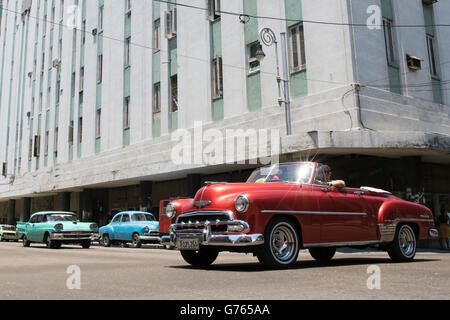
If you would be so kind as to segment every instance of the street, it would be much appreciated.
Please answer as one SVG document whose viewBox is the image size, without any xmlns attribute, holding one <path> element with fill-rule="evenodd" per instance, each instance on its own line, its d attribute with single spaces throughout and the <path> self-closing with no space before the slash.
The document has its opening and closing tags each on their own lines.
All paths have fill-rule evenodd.
<svg viewBox="0 0 450 320">
<path fill-rule="evenodd" d="M 195 269 L 184 262 L 179 252 L 159 249 L 153 245 L 139 249 L 115 247 L 107 248 L 96 246 L 86 249 L 76 246 L 65 246 L 57 250 L 50 250 L 41 244 L 34 244 L 29 248 L 23 248 L 21 243 L 0 243 L 0 299 L 80 299 L 93 300 L 97 299 L 202 300 L 252 300 L 343 299 L 347 300 L 368 299 L 441 299 L 450 297 L 450 252 L 436 251 L 419 251 L 414 262 L 401 264 L 391 262 L 387 253 L 375 251 L 366 252 L 340 249 L 330 264 L 318 264 L 305 249 L 301 251 L 296 266 L 288 270 L 264 270 L 253 255 L 222 253 L 209 270 Z M 374 274 L 373 270 L 378 270 L 379 277 L 377 281 L 369 281 Z M 72 281 L 75 273 L 77 269 L 79 277 L 77 281 Z"/>
</svg>

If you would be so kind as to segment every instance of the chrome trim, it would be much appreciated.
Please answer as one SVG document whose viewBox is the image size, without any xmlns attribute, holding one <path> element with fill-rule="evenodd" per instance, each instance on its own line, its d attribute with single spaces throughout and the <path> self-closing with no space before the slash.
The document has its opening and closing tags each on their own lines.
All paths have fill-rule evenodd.
<svg viewBox="0 0 450 320">
<path fill-rule="evenodd" d="M 322 243 L 318 243 L 306 244 L 305 243 L 304 248 L 325 247 L 337 247 L 344 246 L 342 247 L 353 246 L 365 245 L 376 244 L 380 242 L 377 240 L 372 240 L 370 241 L 360 241 L 346 242 L 342 242 Z"/>
<path fill-rule="evenodd" d="M 222 211 L 212 210 L 210 211 L 206 210 L 204 211 L 197 211 L 189 212 L 179 215 L 176 220 L 175 224 L 178 224 L 179 219 L 181 218 L 195 216 L 195 217 L 209 215 L 227 215 L 229 219 L 229 220 L 233 220 L 233 213 L 230 211 Z"/>
<path fill-rule="evenodd" d="M 298 211 L 278 210 L 263 210 L 260 212 L 265 213 L 279 213 L 298 214 L 308 214 L 327 215 L 353 215 L 364 216 L 368 214 L 365 212 L 337 212 L 317 211 Z"/>
<path fill-rule="evenodd" d="M 388 223 L 382 224 L 378 224 L 379 228 L 381 239 L 380 237 L 380 242 L 390 242 L 394 241 L 396 230 L 399 223 L 410 222 L 434 222 L 434 220 L 432 219 L 406 218 L 397 218 L 393 220 L 386 220 L 384 221 Z"/>
</svg>

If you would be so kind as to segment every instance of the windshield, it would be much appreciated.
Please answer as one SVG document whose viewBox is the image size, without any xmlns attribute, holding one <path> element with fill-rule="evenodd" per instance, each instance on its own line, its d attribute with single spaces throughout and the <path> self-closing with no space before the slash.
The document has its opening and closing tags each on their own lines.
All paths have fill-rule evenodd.
<svg viewBox="0 0 450 320">
<path fill-rule="evenodd" d="M 142 213 L 136 213 L 132 215 L 132 221 L 155 221 L 155 217 L 154 219 L 153 215 Z"/>
<path fill-rule="evenodd" d="M 270 166 L 257 169 L 253 172 L 247 181 L 247 183 L 299 183 L 301 184 L 306 183 L 310 183 L 313 173 L 314 169 L 314 165 L 311 163 L 290 163 L 288 164 L 277 164 Z"/>
<path fill-rule="evenodd" d="M 48 222 L 59 221 L 77 221 L 77 217 L 75 215 L 69 214 L 50 214 L 52 215 L 47 215 L 47 220 Z"/>
<path fill-rule="evenodd" d="M 16 228 L 13 226 L 2 226 L 4 227 L 0 227 L 0 230 L 7 231 L 15 231 Z"/>
</svg>

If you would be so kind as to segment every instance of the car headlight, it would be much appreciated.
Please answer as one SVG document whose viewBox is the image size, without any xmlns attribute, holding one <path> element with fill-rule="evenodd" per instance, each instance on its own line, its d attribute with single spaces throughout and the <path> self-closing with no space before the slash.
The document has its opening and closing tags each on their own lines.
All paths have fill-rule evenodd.
<svg viewBox="0 0 450 320">
<path fill-rule="evenodd" d="M 238 213 L 244 213 L 248 210 L 249 206 L 249 201 L 247 197 L 247 196 L 242 194 L 237 197 L 235 201 L 235 208 Z"/>
<path fill-rule="evenodd" d="M 62 230 L 63 228 L 63 224 L 59 223 L 57 224 L 53 227 L 57 230 Z"/>
<path fill-rule="evenodd" d="M 145 232 L 143 233 L 148 233 L 150 230 L 148 226 L 145 226 L 143 230 Z"/>
<path fill-rule="evenodd" d="M 171 203 L 169 203 L 166 207 L 165 213 L 168 218 L 172 218 L 176 213 L 176 209 L 174 205 Z"/>
<path fill-rule="evenodd" d="M 95 223 L 91 224 L 90 223 L 90 228 L 93 229 L 97 229 L 98 227 L 99 226 Z"/>
</svg>

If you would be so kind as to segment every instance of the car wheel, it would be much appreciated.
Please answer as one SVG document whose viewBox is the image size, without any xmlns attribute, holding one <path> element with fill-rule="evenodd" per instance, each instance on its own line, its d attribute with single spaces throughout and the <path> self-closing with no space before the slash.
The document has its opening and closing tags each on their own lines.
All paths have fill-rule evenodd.
<svg viewBox="0 0 450 320">
<path fill-rule="evenodd" d="M 210 265 L 217 259 L 219 252 L 219 251 L 214 249 L 202 247 L 199 251 L 183 250 L 180 251 L 181 254 L 184 260 L 188 263 L 195 267 L 206 267 Z"/>
<path fill-rule="evenodd" d="M 30 247 L 31 243 L 30 240 L 29 242 L 27 238 L 24 234 L 23 239 L 23 247 Z"/>
<path fill-rule="evenodd" d="M 331 260 L 334 256 L 336 252 L 336 248 L 332 247 L 328 247 L 324 248 L 310 248 L 309 251 L 310 255 L 316 260 L 320 262 L 327 262 Z"/>
<path fill-rule="evenodd" d="M 416 252 L 416 248 L 417 244 L 416 235 L 414 231 L 411 226 L 406 224 L 398 227 L 395 234 L 394 240 L 387 249 L 387 251 L 391 259 L 396 262 L 407 262 L 412 261 L 415 256 Z"/>
<path fill-rule="evenodd" d="M 82 248 L 87 249 L 89 249 L 91 245 L 91 241 L 90 240 L 86 240 L 88 241 L 84 241 L 81 245 L 82 245 Z"/>
<path fill-rule="evenodd" d="M 108 234 L 104 234 L 103 236 L 102 234 L 102 243 L 104 247 L 109 247 L 111 246 L 111 242 L 110 238 Z"/>
<path fill-rule="evenodd" d="M 266 228 L 264 235 L 265 243 L 257 248 L 256 249 L 256 255 L 259 261 L 264 265 L 271 268 L 285 268 L 290 267 L 296 263 L 298 256 L 300 244 L 299 237 L 297 230 L 293 223 L 288 218 L 278 218 L 269 222 Z"/>
<path fill-rule="evenodd" d="M 54 249 L 56 248 L 56 244 L 55 241 L 51 240 L 51 238 L 47 233 L 44 240 L 44 241 L 49 249 Z"/>
<path fill-rule="evenodd" d="M 135 233 L 134 235 L 133 233 L 132 240 L 132 244 L 134 248 L 141 248 L 142 244 L 142 240 L 141 242 L 139 234 Z"/>
</svg>

